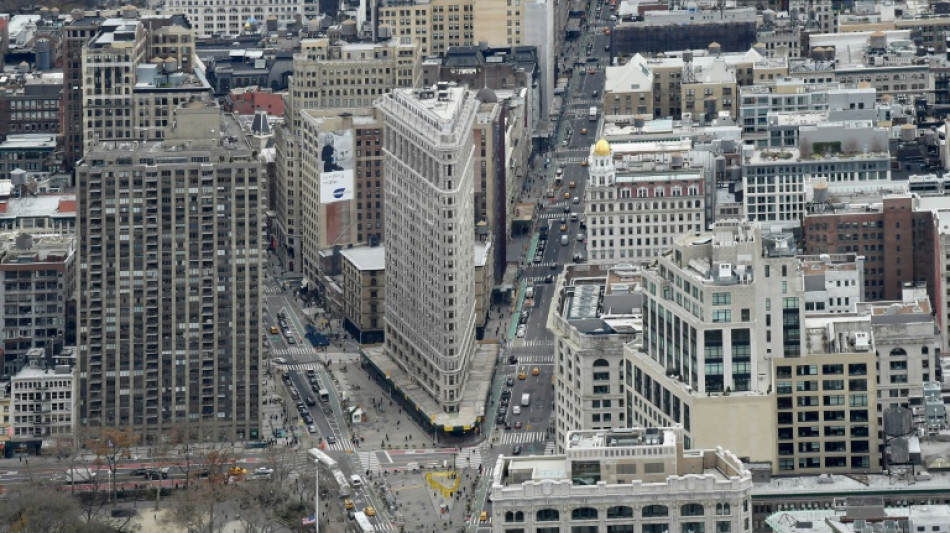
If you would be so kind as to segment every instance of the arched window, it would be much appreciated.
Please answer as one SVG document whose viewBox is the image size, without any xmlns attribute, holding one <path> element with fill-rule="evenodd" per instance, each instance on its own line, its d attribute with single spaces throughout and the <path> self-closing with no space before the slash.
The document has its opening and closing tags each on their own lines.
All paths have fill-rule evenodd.
<svg viewBox="0 0 950 533">
<path fill-rule="evenodd" d="M 524 512 L 522 511 L 518 511 L 515 513 L 514 520 L 516 522 L 524 522 L 525 518 L 524 517 Z"/>
<path fill-rule="evenodd" d="M 629 506 L 622 506 L 614 506 L 607 509 L 607 519 L 622 518 L 633 518 L 633 508 Z"/>
<path fill-rule="evenodd" d="M 907 352 L 902 348 L 895 348 L 890 351 L 890 356 L 894 357 L 899 356 L 906 356 Z"/>
<path fill-rule="evenodd" d="M 681 507 L 681 516 L 702 516 L 704 513 L 704 508 L 701 504 L 697 504 L 686 504 Z"/>
<path fill-rule="evenodd" d="M 514 513 L 510 511 L 507 511 L 504 516 L 505 523 L 506 522 L 513 522 L 514 520 Z"/>
<path fill-rule="evenodd" d="M 572 510 L 572 520 L 593 520 L 598 518 L 598 513 L 596 509 L 591 507 L 582 507 L 580 508 L 576 508 Z"/>
<path fill-rule="evenodd" d="M 729 515 L 731 512 L 729 503 L 718 503 L 716 506 L 716 515 Z"/>
<path fill-rule="evenodd" d="M 592 366 L 595 367 L 608 367 L 610 363 L 606 360 L 601 358 L 602 359 L 599 359 L 595 360 Z"/>
<path fill-rule="evenodd" d="M 545 508 L 537 511 L 535 520 L 539 522 L 552 521 L 559 521 L 559 512 L 555 509 Z"/>
<path fill-rule="evenodd" d="M 643 508 L 642 513 L 642 518 L 661 517 L 665 517 L 669 515 L 668 507 L 663 505 L 648 505 Z"/>
</svg>

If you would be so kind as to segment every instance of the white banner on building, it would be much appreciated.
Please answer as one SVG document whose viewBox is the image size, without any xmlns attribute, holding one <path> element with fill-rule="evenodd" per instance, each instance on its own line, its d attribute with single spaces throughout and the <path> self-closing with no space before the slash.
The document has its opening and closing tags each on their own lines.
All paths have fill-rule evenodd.
<svg viewBox="0 0 950 533">
<path fill-rule="evenodd" d="M 354 197 L 354 174 L 353 170 L 341 170 L 343 171 L 323 172 L 320 176 L 320 204 L 326 204 L 352 200 Z"/>
<path fill-rule="evenodd" d="M 351 130 L 342 130 L 320 133 L 320 140 L 321 148 L 320 157 L 322 165 L 320 179 L 320 202 L 324 204 L 352 200 L 354 196 L 354 149 L 353 134 Z"/>
</svg>

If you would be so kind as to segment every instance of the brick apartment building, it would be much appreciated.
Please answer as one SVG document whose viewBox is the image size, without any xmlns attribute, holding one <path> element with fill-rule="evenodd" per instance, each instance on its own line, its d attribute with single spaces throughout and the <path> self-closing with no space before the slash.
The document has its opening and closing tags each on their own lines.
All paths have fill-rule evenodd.
<svg viewBox="0 0 950 533">
<path fill-rule="evenodd" d="M 886 196 L 882 203 L 836 209 L 824 206 L 823 210 L 806 213 L 803 226 L 804 249 L 806 254 L 856 253 L 865 256 L 865 295 L 868 300 L 900 300 L 904 283 L 926 282 L 931 292 L 935 286 L 934 271 L 934 253 L 935 248 L 933 216 L 931 211 L 917 208 L 918 199 L 911 195 Z"/>
</svg>

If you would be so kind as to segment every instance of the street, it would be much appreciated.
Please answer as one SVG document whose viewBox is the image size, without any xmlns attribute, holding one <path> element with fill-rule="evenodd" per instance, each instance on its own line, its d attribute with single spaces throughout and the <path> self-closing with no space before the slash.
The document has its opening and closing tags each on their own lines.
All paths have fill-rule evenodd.
<svg viewBox="0 0 950 533">
<path fill-rule="evenodd" d="M 566 61 L 575 67 L 564 93 L 565 111 L 552 143 L 555 151 L 541 154 L 539 161 L 551 161 L 525 189 L 520 201 L 541 205 L 533 234 L 525 237 L 526 251 L 520 262 L 521 289 L 506 338 L 493 389 L 493 427 L 481 457 L 484 473 L 474 494 L 470 531 L 481 530 L 490 531 L 490 526 L 475 519 L 483 509 L 492 515 L 487 495 L 493 467 L 499 454 L 512 455 L 517 447 L 521 454 L 539 454 L 552 452 L 554 392 L 554 340 L 546 325 L 551 304 L 554 297 L 552 278 L 560 273 L 565 265 L 586 260 L 586 227 L 583 216 L 587 169 L 584 164 L 597 137 L 603 116 L 602 95 L 605 82 L 605 68 L 611 60 L 610 37 L 604 33 L 610 11 L 598 12 L 593 5 L 588 13 L 591 19 L 598 15 L 600 19 L 591 21 L 589 31 L 571 46 L 579 55 Z M 503 391 L 509 396 L 504 416 L 497 409 L 503 405 Z M 530 394 L 529 405 L 521 406 L 524 393 Z M 590 107 L 597 107 L 596 120 L 592 120 Z M 531 297 L 527 297 L 529 287 L 533 287 Z M 516 405 L 521 411 L 514 415 Z M 524 249 L 513 245 L 509 249 Z"/>
</svg>

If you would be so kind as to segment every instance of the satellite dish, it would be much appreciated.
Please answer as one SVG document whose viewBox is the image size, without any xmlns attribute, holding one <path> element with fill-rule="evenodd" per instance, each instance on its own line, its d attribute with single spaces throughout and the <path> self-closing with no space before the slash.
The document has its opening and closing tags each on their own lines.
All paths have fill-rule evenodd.
<svg viewBox="0 0 950 533">
<path fill-rule="evenodd" d="M 883 416 L 884 426 L 883 430 L 885 435 L 892 437 L 910 434 L 912 427 L 912 411 L 906 408 L 897 406 L 892 406 L 885 411 Z"/>
</svg>

